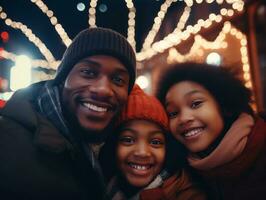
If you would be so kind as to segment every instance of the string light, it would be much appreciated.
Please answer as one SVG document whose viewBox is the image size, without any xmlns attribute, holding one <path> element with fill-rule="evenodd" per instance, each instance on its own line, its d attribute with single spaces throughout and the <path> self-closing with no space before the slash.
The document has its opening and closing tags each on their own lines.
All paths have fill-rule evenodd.
<svg viewBox="0 0 266 200">
<path fill-rule="evenodd" d="M 221 8 L 218 14 L 211 13 L 207 19 L 199 19 L 196 24 L 185 26 L 190 16 L 193 4 L 202 4 L 204 0 L 184 0 L 186 6 L 173 32 L 169 34 L 160 41 L 153 43 L 168 9 L 175 0 L 166 0 L 161 6 L 160 10 L 154 20 L 154 23 L 152 27 L 144 41 L 141 51 L 137 53 L 137 60 L 142 61 L 166 50 L 169 48 L 167 60 L 168 63 L 177 62 L 181 62 L 204 55 L 204 51 L 208 50 L 223 49 L 229 48 L 225 39 L 228 34 L 232 35 L 239 40 L 241 46 L 240 50 L 243 74 L 243 78 L 245 82 L 245 86 L 249 88 L 253 87 L 251 79 L 247 45 L 247 39 L 245 34 L 233 27 L 230 22 L 225 22 L 222 30 L 214 41 L 208 41 L 198 34 L 203 28 L 208 28 L 212 26 L 216 23 L 220 23 L 225 17 L 228 19 L 232 18 L 236 14 L 242 12 L 245 4 L 243 0 L 206 0 L 205 2 L 209 4 L 214 3 L 221 5 L 225 3 L 231 5 L 231 8 Z M 53 55 L 43 42 L 32 32 L 32 30 L 22 23 L 14 21 L 8 17 L 0 5 L 0 19 L 4 21 L 6 25 L 19 30 L 37 47 L 45 58 L 45 60 L 37 59 L 32 59 L 31 62 L 33 68 L 40 67 L 46 69 L 51 69 L 56 70 L 60 62 L 61 61 L 56 61 Z M 52 10 L 51 11 L 42 0 L 31 0 L 48 18 L 65 45 L 69 46 L 72 41 L 68 36 Z M 124 0 L 129 11 L 128 16 L 128 31 L 127 39 L 134 49 L 136 45 L 135 38 L 135 24 L 136 10 L 132 0 Z M 96 14 L 97 0 L 91 0 L 88 12 L 88 23 L 90 27 L 96 27 Z M 179 53 L 174 47 L 184 41 L 191 37 L 192 35 L 195 39 L 195 40 L 189 52 L 184 54 Z M 18 55 L 12 53 L 5 50 L 0 50 L 0 57 L 11 60 L 15 62 Z M 43 72 L 39 74 L 43 79 L 48 78 L 44 75 L 50 76 Z"/>
<path fill-rule="evenodd" d="M 220 23 L 224 17 L 233 17 L 235 14 L 243 11 L 244 4 L 243 0 L 231 0 L 225 2 L 232 5 L 233 3 L 232 9 L 222 8 L 220 10 L 220 14 L 216 14 L 212 13 L 210 14 L 208 19 L 205 20 L 201 19 L 193 26 L 192 25 L 188 25 L 184 31 L 180 32 L 178 31 L 174 32 L 174 31 L 165 37 L 160 41 L 153 43 L 149 49 L 149 45 L 148 45 L 139 52 L 137 54 L 137 59 L 138 61 L 142 61 L 151 57 L 170 48 L 179 44 L 183 41 L 188 39 L 192 34 L 196 34 L 203 28 L 207 28 L 211 27 L 214 23 Z M 193 1 L 191 0 L 185 0 L 185 2 L 189 8 L 193 6 Z M 225 1 L 222 0 L 216 0 L 216 3 L 221 4 Z M 195 3 L 202 2 L 200 1 L 195 1 Z M 181 40 L 179 39 L 177 38 L 181 38 Z"/>
<path fill-rule="evenodd" d="M 238 30 L 235 28 L 233 28 L 230 22 L 226 22 L 226 24 L 228 27 L 226 27 L 226 31 L 233 36 L 237 38 L 240 42 L 241 47 L 240 49 L 242 66 L 243 76 L 244 82 L 245 80 L 245 85 L 247 88 L 251 88 L 253 87 L 252 84 L 250 72 L 249 60 L 248 56 L 247 41 L 246 35 L 242 33 Z M 231 28 L 229 30 L 228 26 L 229 27 Z"/>
<path fill-rule="evenodd" d="M 176 48 L 173 47 L 169 49 L 168 54 L 167 61 L 168 65 L 176 62 L 183 62 L 197 58 L 195 57 L 203 52 L 201 51 L 220 49 L 225 49 L 229 46 L 225 40 L 226 36 L 230 34 L 231 35 L 235 37 L 239 42 L 241 46 L 240 50 L 242 66 L 243 76 L 243 78 L 245 82 L 245 86 L 249 88 L 253 88 L 251 79 L 249 62 L 248 55 L 247 40 L 245 34 L 233 27 L 229 21 L 225 22 L 223 27 L 222 30 L 214 41 L 208 41 L 202 37 L 203 36 L 197 35 L 195 36 L 195 40 L 189 52 L 185 54 L 182 54 L 178 52 Z"/>
<path fill-rule="evenodd" d="M 129 43 L 130 43 L 134 50 L 136 49 L 135 34 L 135 22 L 136 10 L 135 8 L 132 0 L 125 0 L 126 4 L 127 7 L 129 11 L 128 16 L 128 28 L 127 39 Z"/>
<path fill-rule="evenodd" d="M 154 21 L 153 27 L 146 38 L 141 51 L 137 55 L 137 60 L 140 61 L 147 59 L 174 46 L 179 44 L 183 41 L 187 40 L 191 35 L 196 35 L 203 28 L 207 28 L 211 26 L 215 23 L 220 23 L 224 17 L 232 17 L 235 13 L 243 11 L 244 5 L 244 0 L 226 0 L 226 4 L 231 4 L 232 8 L 221 8 L 219 14 L 210 13 L 208 20 L 199 19 L 195 25 L 190 25 L 185 28 L 185 26 L 190 15 L 191 8 L 195 2 L 196 5 L 204 2 L 201 0 L 194 1 L 190 0 L 185 0 L 186 5 L 174 31 L 165 37 L 164 39 L 153 44 L 152 43 L 159 29 L 163 19 L 165 17 L 167 10 L 172 3 L 178 0 L 166 0 L 162 5 Z M 1 7 L 0 14 L 1 19 L 5 19 L 6 24 L 8 24 L 13 27 L 21 30 L 25 35 L 28 34 L 28 38 L 39 48 L 42 53 L 49 53 L 49 50 L 43 45 L 40 42 L 36 36 L 26 26 L 19 22 L 14 22 L 7 17 L 6 13 L 3 12 Z M 128 10 L 129 8 L 128 21 L 128 39 L 131 45 L 135 48 L 135 20 L 136 12 L 132 0 L 125 0 Z M 61 24 L 58 23 L 56 18 L 51 10 L 44 4 L 42 0 L 30 0 L 34 3 L 49 17 L 51 22 L 54 26 L 61 38 L 63 38 L 64 32 Z M 96 27 L 96 14 L 97 0 L 90 1 L 89 16 L 89 26 Z M 226 48 L 227 46 L 226 42 L 221 42 L 220 37 L 225 37 L 219 35 L 216 41 L 210 45 L 214 48 Z M 187 56 L 192 53 L 197 46 L 199 41 L 210 47 L 208 42 L 203 40 L 197 37 L 195 45 L 191 48 L 190 52 Z M 54 63 L 58 62 L 46 55 L 45 57 L 48 64 Z M 68 45 L 72 42 L 66 35 L 64 44 Z M 223 4 L 224 0 L 216 0 L 216 4 Z M 235 37 L 240 38 L 243 37 L 238 31 Z M 206 3 L 213 3 L 215 0 L 206 0 Z M 45 66 L 43 62 L 41 62 L 41 66 Z M 233 34 L 236 30 L 232 30 Z"/>
<path fill-rule="evenodd" d="M 0 15 L 0 19 L 5 20 L 5 24 L 8 26 L 12 27 L 12 28 L 20 30 L 39 50 L 48 62 L 53 62 L 55 59 L 51 52 L 50 51 L 42 41 L 33 33 L 32 34 L 32 30 L 22 23 L 20 22 L 13 21 L 12 19 L 8 18 L 7 14 L 3 11 L 2 6 L 1 8 Z"/>
<path fill-rule="evenodd" d="M 125 0 L 126 4 L 127 7 L 129 11 L 128 16 L 128 22 L 127 39 L 129 43 L 130 43 L 134 50 L 136 49 L 135 34 L 135 22 L 136 10 L 135 8 L 132 0 Z M 99 0 L 93 0 L 90 2 L 90 6 L 88 12 L 89 13 L 88 16 L 89 18 L 88 23 L 90 27 L 97 27 L 96 22 L 96 9 L 98 1 Z"/>
<path fill-rule="evenodd" d="M 97 27 L 96 24 L 96 9 L 98 0 L 91 0 L 90 2 L 90 6 L 88 12 L 89 13 L 88 16 L 88 21 L 89 27 Z"/>
<path fill-rule="evenodd" d="M 60 61 L 55 61 L 49 62 L 45 60 L 37 59 L 32 59 L 31 62 L 32 67 L 35 68 L 39 67 L 42 68 L 47 69 L 51 69 L 56 70 L 58 66 L 60 63 Z M 14 62 L 15 62 L 17 57 L 19 56 L 15 54 L 7 51 L 5 50 L 1 50 L 0 53 L 0 57 L 4 57 L 2 58 L 8 59 Z"/>
<path fill-rule="evenodd" d="M 151 45 L 154 40 L 155 37 L 160 28 L 160 27 L 168 9 L 174 1 L 172 0 L 167 0 L 161 5 L 160 10 L 154 20 L 154 23 L 145 40 L 144 41 L 143 46 L 141 51 L 144 51 L 148 49 Z"/>
<path fill-rule="evenodd" d="M 64 44 L 68 47 L 70 45 L 72 41 L 68 36 L 61 24 L 59 24 L 57 18 L 54 16 L 54 12 L 48 8 L 46 4 L 41 0 L 31 0 L 31 2 L 35 4 L 43 13 L 47 15 L 47 16 L 50 20 L 51 23 L 54 27 L 56 31 L 62 40 Z"/>
</svg>

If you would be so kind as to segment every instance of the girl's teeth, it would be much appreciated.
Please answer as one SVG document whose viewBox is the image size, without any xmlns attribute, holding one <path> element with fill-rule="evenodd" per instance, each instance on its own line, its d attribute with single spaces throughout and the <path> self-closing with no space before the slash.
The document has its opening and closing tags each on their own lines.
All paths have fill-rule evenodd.
<svg viewBox="0 0 266 200">
<path fill-rule="evenodd" d="M 138 170 L 146 170 L 150 167 L 147 166 L 139 165 L 134 164 L 130 164 L 131 167 Z"/>
<path fill-rule="evenodd" d="M 183 135 L 186 137 L 190 137 L 198 134 L 199 133 L 204 129 L 202 128 L 198 128 L 196 129 L 192 129 L 194 130 L 189 131 Z"/>
<path fill-rule="evenodd" d="M 95 105 L 87 103 L 84 103 L 84 107 L 85 106 L 90 109 L 97 112 L 107 112 L 107 108 L 101 107 L 99 107 Z"/>
</svg>

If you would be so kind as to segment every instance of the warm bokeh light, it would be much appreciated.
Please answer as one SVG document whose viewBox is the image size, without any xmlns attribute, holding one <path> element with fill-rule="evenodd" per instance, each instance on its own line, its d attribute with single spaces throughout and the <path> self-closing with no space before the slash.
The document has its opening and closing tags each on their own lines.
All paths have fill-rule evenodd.
<svg viewBox="0 0 266 200">
<path fill-rule="evenodd" d="M 228 45 L 225 39 L 226 35 L 230 34 L 234 36 L 239 40 L 241 47 L 240 51 L 241 55 L 241 60 L 243 67 L 243 77 L 248 86 L 252 87 L 250 76 L 248 55 L 247 48 L 247 40 L 245 35 L 231 25 L 230 22 L 225 22 L 222 30 L 214 41 L 208 41 L 201 36 L 200 34 L 203 29 L 210 28 L 217 24 L 222 23 L 225 19 L 229 20 L 237 14 L 243 12 L 244 6 L 245 4 L 243 0 L 205 0 L 207 1 L 199 0 L 184 0 L 185 6 L 180 16 L 175 25 L 175 29 L 161 40 L 154 42 L 154 40 L 158 32 L 170 6 L 174 3 L 178 2 L 178 0 L 167 0 L 162 3 L 159 11 L 155 17 L 151 28 L 148 32 L 143 44 L 141 51 L 137 53 L 137 60 L 140 62 L 146 59 L 146 60 L 159 53 L 168 52 L 169 54 L 167 60 L 168 63 L 175 62 L 183 62 L 196 55 L 199 56 L 203 56 L 206 49 L 210 52 L 220 49 L 227 49 Z M 34 34 L 32 30 L 23 23 L 15 21 L 9 17 L 2 7 L 0 7 L 0 20 L 4 21 L 6 25 L 19 30 L 37 47 L 44 57 L 44 60 L 40 59 L 31 60 L 31 66 L 49 69 L 56 69 L 60 62 L 55 59 L 52 53 L 36 34 Z M 31 0 L 31 2 L 39 8 L 48 18 L 65 45 L 65 46 L 69 46 L 72 41 L 68 36 L 63 27 L 58 21 L 58 19 L 53 11 L 41 0 Z M 214 13 L 211 12 L 207 18 L 202 18 L 197 20 L 196 24 L 187 24 L 191 16 L 191 9 L 200 4 L 205 4 L 219 4 L 219 8 L 218 12 Z M 136 24 L 135 20 L 136 16 L 136 10 L 133 0 L 124 0 L 125 3 L 128 10 L 128 21 L 127 38 L 129 42 L 135 50 L 136 45 L 135 36 L 135 28 Z M 87 6 L 88 8 L 88 25 L 91 27 L 96 27 L 96 9 L 98 0 L 91 0 Z M 194 43 L 186 54 L 180 54 L 176 48 L 176 46 L 191 38 L 195 39 Z M 0 51 L 0 56 L 4 58 L 9 59 L 15 62 L 17 55 L 11 52 L 4 50 Z M 100 3 L 98 11 L 102 12 L 108 8 L 101 4 Z M 81 2 L 77 5 L 81 11 L 86 5 Z M 211 56 L 211 60 L 220 60 L 212 56 Z"/>
<path fill-rule="evenodd" d="M 21 55 L 16 57 L 15 66 L 12 67 L 10 71 L 10 89 L 13 91 L 29 86 L 31 83 L 31 62 L 30 58 L 24 55 Z"/>
<path fill-rule="evenodd" d="M 77 4 L 77 10 L 80 11 L 84 11 L 85 9 L 86 8 L 84 3 L 81 2 Z"/>
<path fill-rule="evenodd" d="M 139 76 L 138 76 L 136 80 L 136 83 L 143 89 L 144 89 L 148 88 L 149 84 L 149 81 L 147 77 L 143 75 Z"/>
<path fill-rule="evenodd" d="M 221 65 L 222 60 L 221 55 L 215 52 L 213 52 L 209 54 L 206 59 L 206 63 L 216 65 L 218 66 Z"/>
</svg>

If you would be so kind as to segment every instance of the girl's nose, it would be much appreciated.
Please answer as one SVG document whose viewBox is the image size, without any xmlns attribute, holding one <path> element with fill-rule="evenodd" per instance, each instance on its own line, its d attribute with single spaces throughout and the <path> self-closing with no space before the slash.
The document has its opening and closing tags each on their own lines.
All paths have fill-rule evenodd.
<svg viewBox="0 0 266 200">
<path fill-rule="evenodd" d="M 139 143 L 136 147 L 134 151 L 134 155 L 140 157 L 146 157 L 150 156 L 150 150 L 149 146 L 145 141 L 145 143 L 143 142 L 141 143 Z"/>
<path fill-rule="evenodd" d="M 192 111 L 188 110 L 190 109 L 185 109 L 181 111 L 180 110 L 179 119 L 180 125 L 181 125 L 185 124 L 194 120 L 194 117 Z"/>
</svg>

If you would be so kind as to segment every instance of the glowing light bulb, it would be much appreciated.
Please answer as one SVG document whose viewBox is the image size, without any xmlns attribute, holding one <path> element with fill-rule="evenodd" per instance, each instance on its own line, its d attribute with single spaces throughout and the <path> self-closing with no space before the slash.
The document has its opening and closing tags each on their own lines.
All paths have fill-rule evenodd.
<svg viewBox="0 0 266 200">
<path fill-rule="evenodd" d="M 219 66 L 221 64 L 221 60 L 222 60 L 220 55 L 218 53 L 214 52 L 211 53 L 207 56 L 206 61 L 208 64 L 211 64 Z"/>
<path fill-rule="evenodd" d="M 149 81 L 147 77 L 143 75 L 139 76 L 136 80 L 136 82 L 142 89 L 146 89 L 149 85 Z"/>
</svg>

